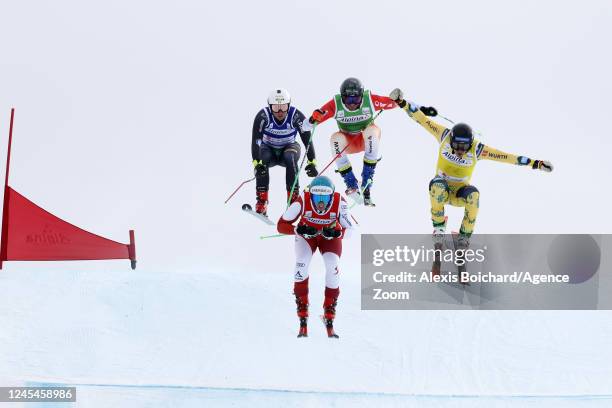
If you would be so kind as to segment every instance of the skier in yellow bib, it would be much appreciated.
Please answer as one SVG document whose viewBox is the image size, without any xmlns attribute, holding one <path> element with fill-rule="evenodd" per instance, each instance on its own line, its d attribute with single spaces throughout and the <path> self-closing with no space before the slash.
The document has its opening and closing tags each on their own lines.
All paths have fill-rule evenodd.
<svg viewBox="0 0 612 408">
<path fill-rule="evenodd" d="M 525 156 L 518 156 L 495 149 L 474 139 L 472 130 L 468 125 L 461 123 L 454 125 L 451 130 L 432 120 L 422 112 L 417 104 L 404 100 L 402 91 L 394 88 L 390 96 L 409 116 L 433 135 L 440 144 L 436 172 L 436 176 L 429 182 L 432 221 L 434 229 L 434 242 L 441 242 L 445 233 L 446 227 L 444 208 L 446 204 L 459 207 L 464 207 L 465 211 L 458 238 L 459 245 L 466 247 L 469 245 L 469 239 L 474 229 L 479 207 L 479 192 L 477 188 L 469 183 L 477 160 L 490 160 L 522 166 L 530 166 L 534 169 L 550 172 L 554 169 L 550 162 L 541 160 L 533 160 Z"/>
</svg>

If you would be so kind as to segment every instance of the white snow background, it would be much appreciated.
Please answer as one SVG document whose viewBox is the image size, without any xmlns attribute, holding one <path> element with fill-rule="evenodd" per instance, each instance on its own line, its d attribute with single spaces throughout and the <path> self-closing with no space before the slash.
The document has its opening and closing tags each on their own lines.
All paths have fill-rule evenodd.
<svg viewBox="0 0 612 408">
<path fill-rule="evenodd" d="M 60 1 L 4 1 L 0 29 L 0 132 L 6 138 L 10 108 L 16 107 L 11 186 L 35 202 L 68 221 L 109 238 L 126 242 L 128 228 L 136 229 L 138 269 L 131 272 L 128 261 L 56 263 L 6 263 L 0 274 L 0 385 L 78 383 L 78 407 L 317 406 L 610 406 L 612 391 L 612 325 L 610 312 L 447 312 L 361 312 L 359 302 L 359 236 L 345 243 L 337 324 L 340 341 L 329 341 L 313 318 L 309 338 L 298 341 L 292 290 L 293 248 L 292 238 L 258 239 L 276 231 L 239 211 L 241 203 L 254 201 L 254 183 L 248 184 L 225 206 L 222 202 L 242 180 L 252 177 L 250 146 L 252 120 L 273 87 L 289 88 L 295 105 L 307 115 L 332 97 L 345 77 L 358 76 L 369 90 L 384 95 L 399 85 L 408 99 L 436 107 L 444 116 L 471 124 L 492 147 L 554 162 L 553 174 L 485 161 L 477 166 L 473 181 L 481 193 L 478 233 L 610 233 L 610 142 L 612 4 L 608 1 L 438 1 L 232 2 L 168 1 Z M 359 207 L 354 212 L 363 233 L 427 233 L 431 230 L 427 185 L 434 173 L 437 147 L 432 137 L 398 110 L 381 114 L 383 160 L 377 168 L 374 209 Z M 284 208 L 284 172 L 276 167 L 272 171 L 270 214 L 275 220 Z M 329 136 L 336 127 L 331 121 L 317 128 L 314 140 L 320 168 L 331 159 Z M 315 316 L 323 298 L 323 264 L 317 256 L 311 266 L 311 308 Z M 449 210 L 451 225 L 459 227 L 461 210 Z M 360 156 L 353 156 L 354 167 L 361 170 Z M 0 141 L 0 158 L 6 154 L 6 144 Z"/>
</svg>

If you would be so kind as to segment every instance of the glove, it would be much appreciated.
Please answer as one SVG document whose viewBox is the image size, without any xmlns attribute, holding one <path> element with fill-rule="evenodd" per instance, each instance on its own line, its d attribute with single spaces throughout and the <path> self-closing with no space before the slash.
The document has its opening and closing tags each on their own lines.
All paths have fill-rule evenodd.
<svg viewBox="0 0 612 408">
<path fill-rule="evenodd" d="M 327 113 L 326 112 L 320 109 L 316 109 L 313 113 L 311 117 L 309 118 L 309 122 L 312 124 L 318 123 L 322 121 L 323 120 L 323 116 Z"/>
<path fill-rule="evenodd" d="M 309 161 L 305 168 L 306 174 L 310 177 L 316 177 L 318 174 L 318 172 L 316 168 L 316 160 L 314 159 L 311 161 Z"/>
<path fill-rule="evenodd" d="M 253 160 L 254 170 L 256 178 L 257 177 L 263 177 L 267 175 L 267 166 L 263 164 L 262 160 L 256 161 L 258 160 Z"/>
<path fill-rule="evenodd" d="M 402 89 L 396 88 L 390 93 L 390 99 L 393 99 L 400 108 L 404 108 L 405 107 L 407 103 L 403 98 L 403 91 L 400 90 Z"/>
<path fill-rule="evenodd" d="M 438 115 L 437 110 L 433 107 L 425 107 L 423 106 L 419 108 L 421 112 L 427 116 L 434 117 Z"/>
<path fill-rule="evenodd" d="M 552 172 L 554 167 L 553 166 L 549 161 L 537 160 L 536 159 L 533 163 L 532 168 L 546 172 Z"/>
<path fill-rule="evenodd" d="M 335 238 L 339 238 L 342 234 L 341 230 L 338 230 L 334 228 L 323 228 L 322 233 L 323 237 L 327 240 L 330 240 Z"/>
<path fill-rule="evenodd" d="M 298 225 L 295 231 L 298 234 L 302 236 L 307 239 L 315 237 L 319 232 L 315 227 L 302 224 L 303 225 Z"/>
<path fill-rule="evenodd" d="M 396 88 L 392 90 L 389 96 L 389 97 L 397 103 L 398 103 L 404 100 L 404 97 L 402 89 Z"/>
</svg>

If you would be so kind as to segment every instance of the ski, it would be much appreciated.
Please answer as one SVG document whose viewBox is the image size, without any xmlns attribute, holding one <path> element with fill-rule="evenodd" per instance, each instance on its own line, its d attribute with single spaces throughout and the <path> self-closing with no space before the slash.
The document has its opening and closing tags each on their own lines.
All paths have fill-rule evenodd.
<svg viewBox="0 0 612 408">
<path fill-rule="evenodd" d="M 242 205 L 242 209 L 243 211 L 252 215 L 256 218 L 269 225 L 274 225 L 276 224 L 272 221 L 266 216 L 262 214 L 260 214 L 253 210 L 250 204 L 246 203 Z"/>
<path fill-rule="evenodd" d="M 440 275 L 441 269 L 441 251 L 443 247 L 443 243 L 435 243 L 434 246 L 435 253 L 434 254 L 434 258 L 431 271 L 434 276 Z"/>
<path fill-rule="evenodd" d="M 339 335 L 335 333 L 335 331 L 333 325 L 333 320 L 331 319 L 327 319 L 323 316 L 321 316 L 321 319 L 325 326 L 327 332 L 328 338 L 339 338 Z"/>
</svg>

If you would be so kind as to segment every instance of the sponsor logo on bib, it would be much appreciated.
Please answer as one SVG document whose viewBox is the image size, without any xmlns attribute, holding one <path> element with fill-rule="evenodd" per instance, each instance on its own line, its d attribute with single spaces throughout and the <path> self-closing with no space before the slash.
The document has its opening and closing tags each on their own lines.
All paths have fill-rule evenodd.
<svg viewBox="0 0 612 408">
<path fill-rule="evenodd" d="M 472 165 L 473 161 L 471 157 L 465 158 L 461 158 L 454 154 L 453 154 L 449 151 L 444 151 L 442 154 L 445 159 L 454 163 L 462 167 L 468 167 Z"/>
<path fill-rule="evenodd" d="M 371 116 L 368 114 L 362 114 L 358 115 L 348 117 L 338 118 L 337 118 L 340 123 L 346 124 L 355 123 L 368 120 Z"/>
</svg>

